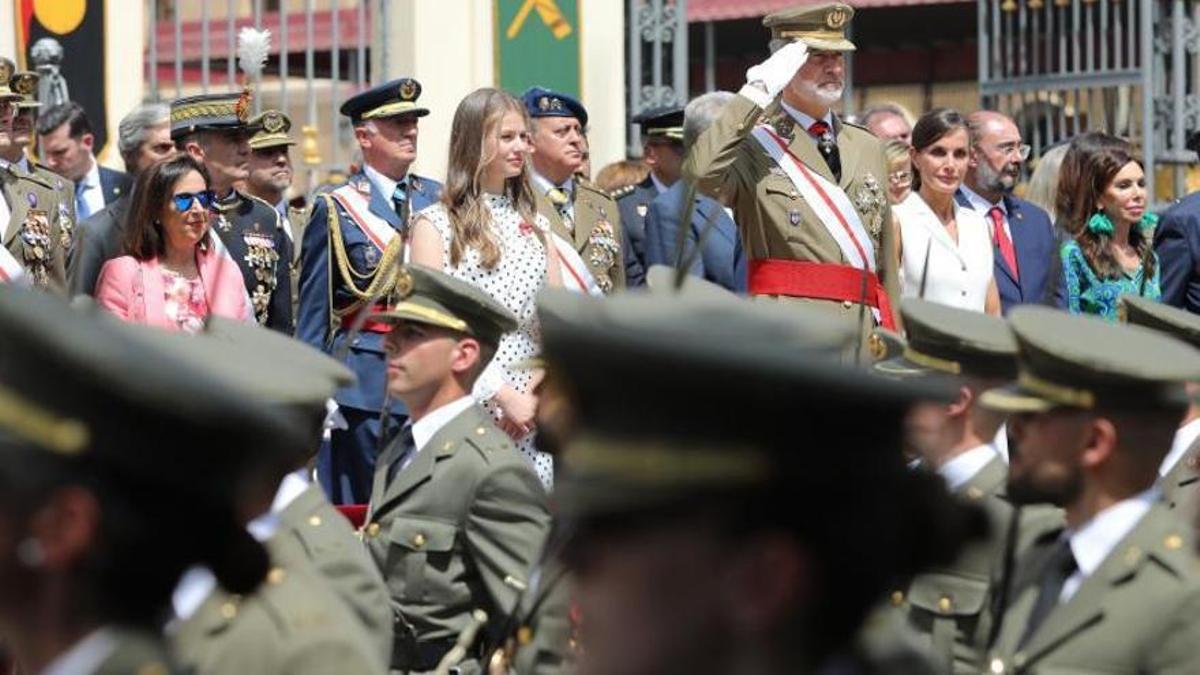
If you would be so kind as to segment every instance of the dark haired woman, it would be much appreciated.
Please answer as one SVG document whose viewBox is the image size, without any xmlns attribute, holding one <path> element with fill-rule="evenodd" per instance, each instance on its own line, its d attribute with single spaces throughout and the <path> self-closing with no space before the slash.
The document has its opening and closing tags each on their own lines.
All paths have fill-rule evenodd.
<svg viewBox="0 0 1200 675">
<path fill-rule="evenodd" d="M 481 288 L 512 312 L 520 320 L 517 330 L 502 337 L 492 361 L 476 383 L 474 395 L 496 418 L 499 426 L 517 441 L 545 485 L 551 485 L 553 473 L 551 456 L 535 450 L 533 430 L 537 399 L 533 392 L 543 373 L 516 366 L 540 353 L 540 329 L 536 320 L 535 299 L 543 287 L 561 285 L 559 261 L 546 218 L 538 214 L 527 177 L 528 117 L 522 104 L 504 91 L 484 88 L 469 94 L 459 105 L 453 120 L 447 178 L 440 203 L 421 212 L 414 223 L 411 247 L 411 261 L 437 268 Z"/>
<path fill-rule="evenodd" d="M 249 320 L 253 315 L 240 270 L 210 232 L 209 219 L 214 197 L 205 167 L 186 154 L 152 166 L 140 175 L 134 190 L 127 221 L 124 244 L 125 255 L 106 262 L 100 272 L 95 296 L 98 304 L 124 320 L 180 331 L 197 332 L 209 314 Z"/>
<path fill-rule="evenodd" d="M 1063 243 L 1060 250 L 1065 298 L 1059 299 L 1071 313 L 1097 315 L 1111 321 L 1117 321 L 1118 298 L 1122 295 L 1133 294 L 1155 299 L 1161 298 L 1158 258 L 1152 249 L 1153 231 L 1158 218 L 1147 212 L 1147 195 L 1143 168 L 1127 142 L 1109 136 L 1106 143 L 1098 146 L 1083 164 L 1077 181 L 1068 186 L 1060 184 L 1060 191 L 1065 188 L 1072 191 L 1066 225 L 1067 231 L 1076 233 L 1073 238 Z"/>
<path fill-rule="evenodd" d="M 902 294 L 964 309 L 1000 314 L 1000 300 L 993 276 L 994 259 L 989 227 L 980 213 L 957 202 L 955 196 L 965 176 L 969 155 L 969 140 L 966 122 L 958 112 L 948 109 L 936 109 L 921 116 L 913 130 L 910 154 L 914 172 L 912 193 L 892 211 L 901 234 L 898 238 Z"/>
</svg>

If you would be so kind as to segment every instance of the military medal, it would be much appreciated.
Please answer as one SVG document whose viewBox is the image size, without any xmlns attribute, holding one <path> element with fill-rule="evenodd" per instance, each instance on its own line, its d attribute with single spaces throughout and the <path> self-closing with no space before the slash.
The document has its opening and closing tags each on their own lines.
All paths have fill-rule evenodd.
<svg viewBox="0 0 1200 675">
<path fill-rule="evenodd" d="M 218 213 L 217 222 L 216 226 L 219 231 L 228 233 L 231 229 L 231 226 L 229 222 L 224 213 Z"/>
<path fill-rule="evenodd" d="M 789 219 L 790 223 L 794 226 L 798 226 L 801 222 L 802 218 L 801 214 L 799 210 L 794 209 L 789 211 Z"/>
<path fill-rule="evenodd" d="M 273 238 L 257 230 L 244 232 L 243 237 L 247 250 L 244 259 L 252 270 L 257 283 L 255 289 L 251 294 L 251 299 L 259 324 L 267 323 L 270 300 L 277 284 L 276 273 L 279 257 Z"/>
<path fill-rule="evenodd" d="M 36 286 L 48 286 L 49 280 L 47 261 L 52 241 L 50 235 L 51 229 L 47 212 L 38 210 L 29 210 L 21 227 L 20 235 L 23 245 L 23 256 L 26 268 Z"/>
<path fill-rule="evenodd" d="M 638 204 L 636 207 L 636 211 L 639 217 L 645 217 L 648 210 L 648 204 Z"/>
<path fill-rule="evenodd" d="M 31 209 L 32 208 L 36 208 L 38 203 L 38 198 L 36 193 L 30 192 L 26 194 L 27 201 Z"/>
<path fill-rule="evenodd" d="M 364 258 L 368 269 L 374 269 L 378 264 L 380 257 L 379 251 L 373 246 L 367 246 L 364 252 Z"/>
<path fill-rule="evenodd" d="M 883 211 L 886 201 L 883 191 L 873 175 L 868 173 L 863 179 L 855 192 L 854 201 L 854 206 L 864 217 L 864 225 L 872 237 L 878 241 L 882 229 Z"/>
</svg>

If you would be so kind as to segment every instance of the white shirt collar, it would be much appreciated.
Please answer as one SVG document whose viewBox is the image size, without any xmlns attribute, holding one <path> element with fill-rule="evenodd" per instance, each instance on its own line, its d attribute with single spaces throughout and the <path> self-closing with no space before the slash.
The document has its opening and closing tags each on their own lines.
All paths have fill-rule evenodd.
<svg viewBox="0 0 1200 675">
<path fill-rule="evenodd" d="M 806 132 L 817 120 L 807 114 L 800 111 L 781 100 L 780 102 L 781 106 Z M 832 111 L 827 111 L 822 119 L 829 127 L 831 131 L 834 129 Z"/>
<path fill-rule="evenodd" d="M 247 524 L 246 528 L 257 541 L 264 542 L 271 538 L 278 530 L 280 525 L 279 514 L 293 501 L 308 488 L 309 483 L 303 469 L 284 476 L 278 488 L 269 511 L 252 520 Z"/>
<path fill-rule="evenodd" d="M 468 395 L 444 405 L 428 413 L 419 420 L 412 424 L 412 430 L 415 448 L 418 453 L 429 441 L 439 431 L 449 422 L 474 404 L 475 400 L 472 396 Z"/>
<path fill-rule="evenodd" d="M 198 565 L 190 568 L 184 572 L 174 590 L 171 599 L 176 621 L 167 627 L 169 631 L 178 626 L 178 622 L 182 622 L 188 620 L 215 589 L 217 585 L 215 577 L 207 567 Z"/>
<path fill-rule="evenodd" d="M 1182 458 L 1200 435 L 1200 417 L 1187 423 L 1177 430 L 1170 450 L 1164 458 L 1159 470 L 1160 476 L 1164 476 L 1171 471 Z"/>
<path fill-rule="evenodd" d="M 538 187 L 543 195 L 553 188 L 557 188 L 562 190 L 571 196 L 574 190 L 574 182 L 573 178 L 568 178 L 566 182 L 561 185 L 557 185 L 539 173 L 535 170 L 531 170 L 530 174 L 534 184 Z"/>
<path fill-rule="evenodd" d="M 95 157 L 91 157 L 91 167 L 81 182 L 84 189 L 99 188 L 101 185 L 99 166 L 98 162 L 95 159 Z"/>
<path fill-rule="evenodd" d="M 40 675 L 87 675 L 95 672 L 110 655 L 116 647 L 116 637 L 108 630 L 101 627 L 74 644 L 68 651 L 60 655 L 43 670 Z"/>
<path fill-rule="evenodd" d="M 652 172 L 649 175 L 658 194 L 662 194 L 666 192 L 670 187 L 664 183 Z"/>
<path fill-rule="evenodd" d="M 973 190 L 965 183 L 965 182 L 960 185 L 960 189 L 966 197 L 973 209 L 981 213 L 986 214 L 991 208 L 996 207 L 1000 208 L 1005 217 L 1008 215 L 1005 201 L 1002 199 L 998 202 L 991 202 L 984 197 Z"/>
<path fill-rule="evenodd" d="M 1077 529 L 1068 531 L 1070 546 L 1080 573 L 1085 578 L 1093 574 L 1113 550 L 1134 528 L 1161 496 L 1157 487 L 1152 487 L 1135 496 L 1124 500 L 1103 510 Z"/>
<path fill-rule="evenodd" d="M 987 464 L 999 455 L 991 444 L 983 444 L 961 454 L 952 459 L 939 468 L 938 472 L 946 482 L 949 490 L 953 492 L 958 490 L 978 474 Z"/>
<path fill-rule="evenodd" d="M 1006 464 L 1009 462 L 1008 439 L 1007 426 L 1006 422 L 1001 424 L 992 442 L 994 448 Z"/>
<path fill-rule="evenodd" d="M 369 165 L 364 163 L 363 168 L 365 174 L 373 185 L 386 199 L 390 201 L 398 184 L 404 183 L 407 176 L 399 181 L 394 180 L 384 175 Z"/>
<path fill-rule="evenodd" d="M 32 166 L 28 156 L 22 154 L 22 157 L 14 164 L 22 170 L 27 173 L 32 173 Z"/>
</svg>

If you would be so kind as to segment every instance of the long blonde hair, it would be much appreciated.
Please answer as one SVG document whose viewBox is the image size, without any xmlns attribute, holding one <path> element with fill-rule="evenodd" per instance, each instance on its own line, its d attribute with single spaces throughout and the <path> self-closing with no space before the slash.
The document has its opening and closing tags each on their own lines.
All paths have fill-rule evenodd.
<svg viewBox="0 0 1200 675">
<path fill-rule="evenodd" d="M 519 112 L 523 119 L 522 130 L 529 127 L 525 107 L 511 95 L 499 89 L 481 88 L 467 95 L 458 105 L 453 119 L 446 182 L 440 199 L 446 208 L 452 231 L 450 247 L 450 263 L 457 266 L 468 247 L 478 250 L 484 268 L 494 268 L 498 263 L 502 253 L 491 228 L 491 213 L 484 199 L 481 179 L 485 168 L 495 158 L 487 155 L 488 141 L 496 136 L 502 119 L 507 112 Z M 505 179 L 504 194 L 509 197 L 521 218 L 532 225 L 536 216 L 536 202 L 528 181 L 527 166 L 523 165 L 520 175 Z M 534 232 L 541 236 L 540 229 L 535 227 Z"/>
</svg>

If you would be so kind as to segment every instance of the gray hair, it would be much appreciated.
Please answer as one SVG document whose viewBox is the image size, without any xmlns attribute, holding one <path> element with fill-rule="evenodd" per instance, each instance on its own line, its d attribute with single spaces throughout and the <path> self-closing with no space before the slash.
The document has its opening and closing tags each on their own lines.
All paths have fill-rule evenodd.
<svg viewBox="0 0 1200 675">
<path fill-rule="evenodd" d="M 721 114 L 725 107 L 735 96 L 732 92 L 724 91 L 715 91 L 698 96 L 687 104 L 684 113 L 683 142 L 685 148 L 690 148 L 698 138 Z"/>
<path fill-rule="evenodd" d="M 1039 159 L 1026 187 L 1024 198 L 1040 207 L 1049 214 L 1052 224 L 1056 219 L 1056 198 L 1059 174 L 1064 158 L 1070 146 L 1070 143 L 1062 143 L 1043 152 Z"/>
<path fill-rule="evenodd" d="M 912 114 L 902 106 L 893 102 L 882 102 L 870 106 L 861 111 L 858 117 L 860 125 L 868 126 L 872 117 L 887 114 L 899 116 L 911 127 L 915 124 Z"/>
<path fill-rule="evenodd" d="M 170 109 L 168 105 L 160 103 L 146 103 L 138 106 L 120 120 L 118 131 L 118 148 L 127 169 L 132 171 L 135 166 L 139 150 L 146 138 L 148 129 L 170 123 Z"/>
</svg>

